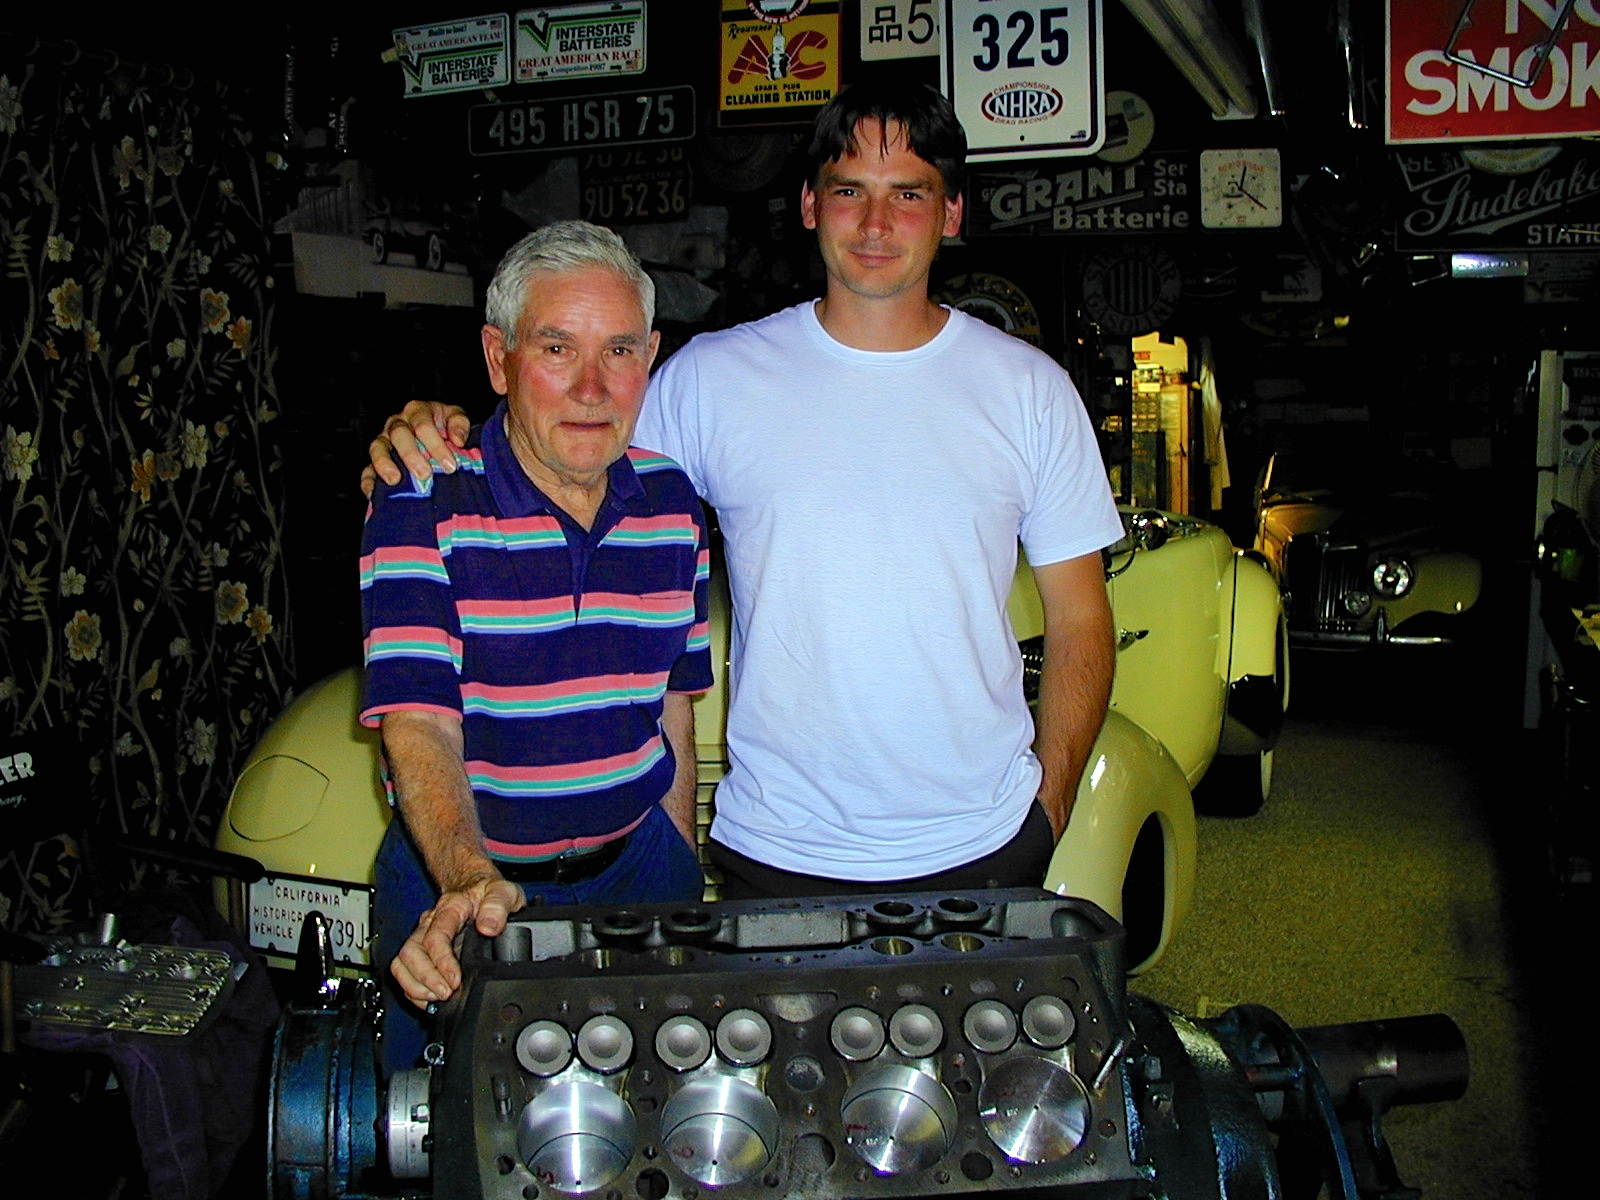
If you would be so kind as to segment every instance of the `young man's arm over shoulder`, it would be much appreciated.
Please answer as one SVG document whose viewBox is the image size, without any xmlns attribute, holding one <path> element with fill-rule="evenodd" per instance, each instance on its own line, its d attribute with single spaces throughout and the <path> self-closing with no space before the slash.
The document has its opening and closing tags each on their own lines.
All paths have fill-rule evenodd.
<svg viewBox="0 0 1600 1200">
<path fill-rule="evenodd" d="M 457 469 L 453 450 L 465 446 L 471 423 L 463 408 L 437 401 L 412 400 L 385 420 L 382 430 L 369 444 L 369 462 L 362 472 L 360 487 L 370 499 L 379 481 L 397 486 L 407 472 L 420 480 L 437 468 L 447 474 Z M 675 406 L 660 396 L 662 379 L 659 370 L 647 394 L 632 444 L 663 453 L 687 466 L 690 456 L 676 425 L 677 417 L 661 410 Z M 676 372 L 686 387 L 693 373 L 680 369 Z"/>
<path fill-rule="evenodd" d="M 387 418 L 382 431 L 369 445 L 369 463 L 361 476 L 361 489 L 370 498 L 378 481 L 397 486 L 403 477 L 403 468 L 419 479 L 427 477 L 436 465 L 445 473 L 453 472 L 457 464 L 452 450 L 465 446 L 471 423 L 461 407 L 440 402 L 414 400 L 407 403 L 402 411 Z"/>
</svg>

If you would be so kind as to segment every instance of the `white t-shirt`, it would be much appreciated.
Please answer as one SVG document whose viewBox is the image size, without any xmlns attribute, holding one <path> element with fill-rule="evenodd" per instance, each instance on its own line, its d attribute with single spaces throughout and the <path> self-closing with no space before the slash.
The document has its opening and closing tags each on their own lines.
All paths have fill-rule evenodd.
<svg viewBox="0 0 1600 1200">
<path fill-rule="evenodd" d="M 1042 352 L 955 310 L 938 336 L 910 352 L 869 352 L 844 347 L 824 332 L 809 301 L 764 319 L 694 338 L 655 375 L 633 440 L 674 457 L 718 514 L 724 538 L 734 616 L 728 728 L 729 772 L 718 788 L 713 836 L 738 852 L 781 869 L 866 882 L 910 878 L 955 867 L 999 848 L 1016 833 L 1037 791 L 1041 770 L 1030 748 L 1033 726 L 1022 695 L 1020 659 L 1006 612 L 1020 537 L 1032 563 L 1048 564 L 1099 550 L 1122 535 L 1088 416 L 1068 375 Z"/>
</svg>

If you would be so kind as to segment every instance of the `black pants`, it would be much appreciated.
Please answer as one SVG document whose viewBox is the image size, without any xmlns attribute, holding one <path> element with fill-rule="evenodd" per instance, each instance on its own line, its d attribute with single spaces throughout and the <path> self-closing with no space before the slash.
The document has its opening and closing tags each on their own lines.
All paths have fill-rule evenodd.
<svg viewBox="0 0 1600 1200">
<path fill-rule="evenodd" d="M 1002 887 L 1041 887 L 1056 843 L 1044 807 L 1035 800 L 1017 834 L 999 849 L 968 863 L 938 873 L 895 881 L 853 881 L 791 872 L 762 864 L 714 840 L 709 843 L 709 859 L 723 874 L 722 897 L 729 900 L 830 895 L 877 894 L 955 889 L 965 890 Z"/>
</svg>

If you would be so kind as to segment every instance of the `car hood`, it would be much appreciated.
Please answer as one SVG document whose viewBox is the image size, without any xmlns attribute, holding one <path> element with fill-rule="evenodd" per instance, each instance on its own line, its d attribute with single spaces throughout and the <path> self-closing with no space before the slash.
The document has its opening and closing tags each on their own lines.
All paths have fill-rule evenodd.
<svg viewBox="0 0 1600 1200">
<path fill-rule="evenodd" d="M 1265 518 L 1267 522 L 1289 536 L 1324 532 L 1363 540 L 1375 550 L 1399 546 L 1414 548 L 1442 548 L 1449 543 L 1438 500 L 1430 496 L 1400 493 L 1346 503 L 1331 497 L 1324 501 L 1289 500 L 1266 505 Z"/>
</svg>

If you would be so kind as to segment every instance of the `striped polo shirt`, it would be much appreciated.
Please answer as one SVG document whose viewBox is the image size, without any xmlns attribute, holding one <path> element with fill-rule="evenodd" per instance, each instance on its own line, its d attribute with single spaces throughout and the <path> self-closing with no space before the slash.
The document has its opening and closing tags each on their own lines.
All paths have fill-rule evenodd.
<svg viewBox="0 0 1600 1200">
<path fill-rule="evenodd" d="M 609 468 L 607 492 L 590 530 L 585 530 L 543 495 L 518 464 L 504 433 L 504 401 L 487 424 L 474 429 L 455 472 L 378 488 L 366 520 L 360 561 L 366 678 L 361 721 L 372 727 L 389 711 L 436 711 L 462 720 L 465 764 L 489 853 L 515 862 L 602 841 L 631 829 L 670 788 L 675 765 L 660 724 L 665 692 L 702 692 L 711 685 L 707 603 L 709 555 L 703 509 L 688 480 L 670 458 L 633 448 Z"/>
</svg>

